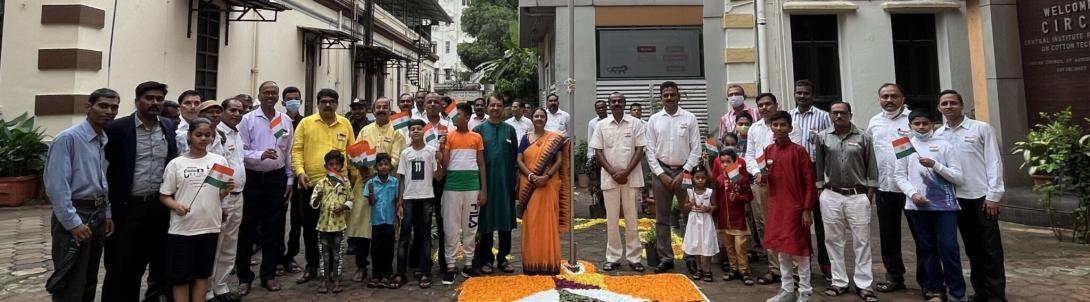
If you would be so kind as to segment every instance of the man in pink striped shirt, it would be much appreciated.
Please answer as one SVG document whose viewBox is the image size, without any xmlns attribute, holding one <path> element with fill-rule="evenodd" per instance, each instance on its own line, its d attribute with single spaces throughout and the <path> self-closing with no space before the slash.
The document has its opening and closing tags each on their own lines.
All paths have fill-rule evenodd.
<svg viewBox="0 0 1090 302">
<path fill-rule="evenodd" d="M 720 120 L 720 127 L 717 133 L 717 138 L 721 141 L 724 134 L 730 132 L 734 132 L 735 126 L 736 116 L 742 112 L 747 112 L 752 118 L 752 122 L 755 122 L 761 119 L 760 113 L 758 112 L 756 108 L 745 106 L 745 92 L 742 86 L 735 84 L 729 84 L 727 92 L 727 100 L 731 108 Z"/>
</svg>

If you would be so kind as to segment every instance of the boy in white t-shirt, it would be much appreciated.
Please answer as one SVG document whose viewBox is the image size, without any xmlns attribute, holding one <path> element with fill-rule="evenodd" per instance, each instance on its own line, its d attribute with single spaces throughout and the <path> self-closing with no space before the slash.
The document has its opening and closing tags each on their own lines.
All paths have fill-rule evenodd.
<svg viewBox="0 0 1090 302">
<path fill-rule="evenodd" d="M 191 122 L 187 134 L 187 138 L 190 148 L 187 153 L 172 160 L 166 165 L 162 183 L 160 187 L 161 202 L 172 211 L 167 240 L 168 252 L 168 274 L 173 287 L 174 301 L 203 301 L 209 285 L 208 279 L 212 274 L 223 213 L 221 202 L 234 188 L 234 181 L 229 179 L 223 189 L 206 182 L 214 165 L 230 167 L 225 158 L 219 155 L 209 153 L 207 149 L 214 137 L 212 123 L 206 118 L 198 118 Z"/>
<path fill-rule="evenodd" d="M 443 178 L 443 170 L 439 169 L 438 150 L 425 144 L 423 136 L 426 123 L 422 120 L 411 120 L 408 129 L 411 140 L 411 145 L 400 153 L 401 162 L 397 172 L 401 184 L 397 207 L 397 215 L 400 220 L 400 236 L 397 243 L 397 272 L 393 282 L 404 285 L 410 250 L 415 250 L 420 262 L 418 285 L 422 288 L 429 288 L 431 283 L 429 274 L 431 270 L 430 264 L 431 246 L 430 234 L 434 195 L 433 180 L 439 180 Z M 416 239 L 410 243 L 411 237 Z"/>
</svg>

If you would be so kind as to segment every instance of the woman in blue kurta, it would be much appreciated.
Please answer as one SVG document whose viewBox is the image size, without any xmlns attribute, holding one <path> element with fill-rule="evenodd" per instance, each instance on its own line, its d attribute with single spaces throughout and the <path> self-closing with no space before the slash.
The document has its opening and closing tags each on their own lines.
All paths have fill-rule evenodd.
<svg viewBox="0 0 1090 302">
<path fill-rule="evenodd" d="M 507 258 L 511 249 L 511 230 L 516 227 L 515 214 L 515 193 L 517 181 L 516 162 L 518 141 L 515 128 L 503 121 L 503 98 L 497 95 L 489 98 L 486 109 L 489 115 L 489 120 L 479 125 L 473 130 L 481 135 L 484 142 L 485 165 L 488 172 L 486 197 L 488 202 L 481 210 L 478 234 L 480 235 L 476 249 L 477 253 L 473 262 L 475 268 L 482 273 L 489 274 L 493 273 L 493 265 L 507 273 L 515 272 Z M 492 249 L 494 242 L 494 232 L 499 232 L 498 254 L 493 254 Z"/>
</svg>

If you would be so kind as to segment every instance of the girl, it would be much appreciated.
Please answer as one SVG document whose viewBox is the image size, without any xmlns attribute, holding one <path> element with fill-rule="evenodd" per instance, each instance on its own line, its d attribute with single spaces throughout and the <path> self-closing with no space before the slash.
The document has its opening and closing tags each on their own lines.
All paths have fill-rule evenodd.
<svg viewBox="0 0 1090 302">
<path fill-rule="evenodd" d="M 691 276 L 695 281 L 702 278 L 706 282 L 713 282 L 711 270 L 711 258 L 717 254 L 719 250 L 714 220 L 711 213 L 715 211 L 716 205 L 712 202 L 713 190 L 707 189 L 706 185 L 708 178 L 707 171 L 699 166 L 693 172 L 694 188 L 688 190 L 688 200 L 685 205 L 689 212 L 688 222 L 682 247 L 685 254 L 696 256 L 698 270 Z"/>
<path fill-rule="evenodd" d="M 209 285 L 207 280 L 212 274 L 223 213 L 221 202 L 234 188 L 234 180 L 228 180 L 222 188 L 215 186 L 215 178 L 209 176 L 214 165 L 230 167 L 225 158 L 207 151 L 213 139 L 213 128 L 211 122 L 204 118 L 196 118 L 190 125 L 187 135 L 189 152 L 172 160 L 166 165 L 162 184 L 160 188 L 161 202 L 172 211 L 167 240 L 169 253 L 168 260 L 168 274 L 173 286 L 174 301 L 192 301 L 203 302 Z"/>
</svg>

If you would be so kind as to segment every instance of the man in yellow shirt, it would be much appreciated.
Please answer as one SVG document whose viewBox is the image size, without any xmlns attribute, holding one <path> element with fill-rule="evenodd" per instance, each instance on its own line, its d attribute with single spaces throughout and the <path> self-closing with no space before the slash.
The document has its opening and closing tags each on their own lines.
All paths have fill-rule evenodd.
<svg viewBox="0 0 1090 302">
<path fill-rule="evenodd" d="M 303 200 L 309 200 L 316 182 L 326 175 L 324 155 L 331 150 L 338 150 L 343 154 L 347 154 L 347 146 L 355 140 L 350 121 L 345 117 L 336 113 L 339 97 L 336 91 L 328 88 L 320 90 L 317 94 L 319 114 L 306 117 L 302 119 L 297 127 L 292 148 L 292 168 L 296 174 Z M 306 266 L 304 274 L 295 281 L 300 284 L 310 281 L 318 275 L 319 255 L 316 226 L 318 219 L 318 210 L 303 206 L 302 215 L 303 236 L 305 251 Z"/>
<path fill-rule="evenodd" d="M 372 176 L 375 171 L 371 168 L 358 170 L 361 177 L 356 177 L 353 187 L 354 206 L 349 216 L 348 227 L 345 233 L 350 244 L 355 246 L 355 257 L 357 270 L 353 277 L 353 281 L 359 282 L 365 279 L 369 251 L 370 247 L 371 229 L 370 217 L 371 208 L 362 195 L 363 184 Z M 388 153 L 395 171 L 398 164 L 401 151 L 405 149 L 405 140 L 400 129 L 396 129 L 389 119 L 392 107 L 390 98 L 381 97 L 374 102 L 372 110 L 376 120 L 359 131 L 356 141 L 366 140 L 370 146 L 376 149 L 377 154 Z"/>
</svg>

